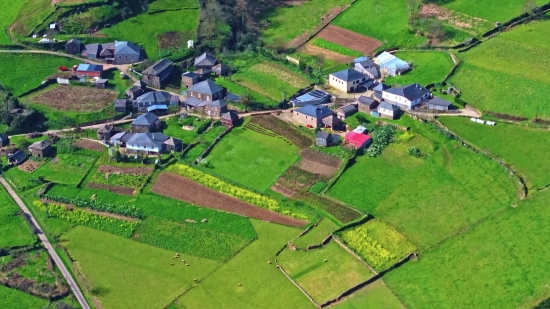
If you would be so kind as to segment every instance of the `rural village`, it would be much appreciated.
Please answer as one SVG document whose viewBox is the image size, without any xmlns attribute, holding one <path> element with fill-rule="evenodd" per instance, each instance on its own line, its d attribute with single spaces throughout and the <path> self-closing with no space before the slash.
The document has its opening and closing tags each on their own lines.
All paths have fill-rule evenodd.
<svg viewBox="0 0 550 309">
<path fill-rule="evenodd" d="M 534 308 L 550 308 L 547 235 L 550 231 L 550 162 L 545 155 L 550 148 L 550 3 L 545 0 L 385 0 L 310 0 L 269 2 L 258 0 L 12 0 L 0 15 L 0 146 L 0 308 L 104 309 L 131 308 Z"/>
</svg>

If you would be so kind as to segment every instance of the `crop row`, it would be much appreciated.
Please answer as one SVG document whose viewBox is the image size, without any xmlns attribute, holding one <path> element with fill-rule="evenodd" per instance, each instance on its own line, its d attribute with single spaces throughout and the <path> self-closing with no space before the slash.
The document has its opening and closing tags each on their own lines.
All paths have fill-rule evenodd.
<svg viewBox="0 0 550 309">
<path fill-rule="evenodd" d="M 313 45 L 338 53 L 342 55 L 353 57 L 358 57 L 362 56 L 362 53 L 358 51 L 348 48 L 321 38 L 315 38 L 313 41 Z"/>
<path fill-rule="evenodd" d="M 273 199 L 230 184 L 215 177 L 185 165 L 180 164 L 169 167 L 169 170 L 217 191 L 234 197 L 252 205 L 254 205 L 292 217 L 305 220 L 309 220 L 309 216 L 305 213 L 285 207 L 279 204 L 279 202 Z"/>
<path fill-rule="evenodd" d="M 288 139 L 294 144 L 301 149 L 309 148 L 313 143 L 313 139 L 301 133 L 290 124 L 287 123 L 282 120 L 271 115 L 257 115 L 252 117 L 250 123 L 256 124 L 265 128 Z"/>
<path fill-rule="evenodd" d="M 329 166 L 338 168 L 340 165 L 342 160 L 329 154 L 323 153 L 314 149 L 309 148 L 304 150 L 300 153 L 301 157 L 310 161 Z"/>
<path fill-rule="evenodd" d="M 137 222 L 130 222 L 94 214 L 83 210 L 75 209 L 70 211 L 66 210 L 64 206 L 56 204 L 46 204 L 40 201 L 34 201 L 33 205 L 40 210 L 47 212 L 47 216 L 53 217 L 77 224 L 86 226 L 114 234 L 126 237 L 130 237 L 132 235 L 138 224 Z"/>
<path fill-rule="evenodd" d="M 112 173 L 107 176 L 107 174 L 98 172 L 94 174 L 89 182 L 90 183 L 102 184 L 107 185 L 119 186 L 137 189 L 141 188 L 143 184 L 147 182 L 148 175 L 132 175 L 119 173 L 119 174 Z"/>
<path fill-rule="evenodd" d="M 49 195 L 45 194 L 42 197 L 48 200 L 63 203 L 70 204 L 74 206 L 83 208 L 87 208 L 98 211 L 107 212 L 124 216 L 142 219 L 145 217 L 141 209 L 134 206 L 128 205 L 110 203 L 106 203 L 90 200 L 85 199 L 80 197 L 76 197 L 72 198 L 62 196 L 54 195 Z"/>
</svg>

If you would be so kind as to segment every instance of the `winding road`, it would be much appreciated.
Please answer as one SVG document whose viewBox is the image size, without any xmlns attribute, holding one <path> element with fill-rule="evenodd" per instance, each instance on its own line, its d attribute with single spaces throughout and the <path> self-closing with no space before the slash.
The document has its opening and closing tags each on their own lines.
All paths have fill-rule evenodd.
<svg viewBox="0 0 550 309">
<path fill-rule="evenodd" d="M 5 180 L 3 177 L 0 177 L 0 182 L 6 189 L 10 195 L 24 213 L 30 220 L 37 230 L 37 234 L 44 246 L 63 275 L 73 293 L 77 299 L 79 303 L 83 309 L 91 309 L 75 281 L 66 267 L 43 232 L 42 233 L 42 229 L 31 213 L 25 205 L 11 187 Z"/>
</svg>

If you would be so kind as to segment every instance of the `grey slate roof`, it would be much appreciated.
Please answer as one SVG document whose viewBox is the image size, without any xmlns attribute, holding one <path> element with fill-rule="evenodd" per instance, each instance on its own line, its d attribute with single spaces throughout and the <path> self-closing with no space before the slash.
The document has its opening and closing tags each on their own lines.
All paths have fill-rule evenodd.
<svg viewBox="0 0 550 309">
<path fill-rule="evenodd" d="M 170 137 L 168 139 L 164 141 L 164 144 L 169 145 L 176 146 L 181 144 L 181 140 L 180 140 L 176 138 Z"/>
<path fill-rule="evenodd" d="M 374 61 L 369 57 L 365 57 L 365 59 L 354 63 L 358 63 L 365 68 L 371 67 L 375 65 Z"/>
<path fill-rule="evenodd" d="M 143 94 L 136 99 L 136 100 L 138 104 L 145 103 L 154 103 L 169 104 L 171 96 L 172 95 L 168 92 L 162 91 L 154 91 Z"/>
<path fill-rule="evenodd" d="M 195 91 L 204 94 L 210 95 L 223 91 L 223 88 L 218 85 L 213 81 L 208 79 L 202 82 L 198 83 L 194 85 L 189 88 L 189 91 Z"/>
<path fill-rule="evenodd" d="M 25 152 L 21 150 L 19 150 L 14 153 L 10 155 L 8 155 L 8 161 L 11 162 L 21 162 L 26 156 Z"/>
<path fill-rule="evenodd" d="M 9 139 L 8 135 L 2 134 L 0 134 L 0 141 L 8 141 Z"/>
<path fill-rule="evenodd" d="M 126 107 L 127 103 L 127 100 L 125 99 L 116 99 L 114 103 L 114 106 L 117 107 Z"/>
<path fill-rule="evenodd" d="M 198 74 L 194 72 L 188 72 L 190 71 L 183 73 L 182 76 L 190 77 L 191 78 L 195 78 L 200 76 Z"/>
<path fill-rule="evenodd" d="M 220 108 L 227 105 L 225 101 L 223 100 L 217 100 L 213 101 L 208 101 L 206 105 L 213 106 L 211 107 L 216 107 Z"/>
<path fill-rule="evenodd" d="M 100 45 L 96 43 L 92 43 L 94 44 L 88 44 L 84 46 L 84 51 L 88 54 L 92 54 L 97 56 Z"/>
<path fill-rule="evenodd" d="M 108 49 L 104 49 L 100 52 L 100 56 L 105 57 L 112 57 L 114 56 L 112 52 L 110 52 L 112 51 Z"/>
<path fill-rule="evenodd" d="M 452 103 L 446 100 L 436 97 L 435 97 L 431 99 L 427 102 L 430 105 L 434 105 L 447 107 L 451 105 Z"/>
<path fill-rule="evenodd" d="M 158 75 L 162 74 L 165 70 L 170 68 L 173 63 L 170 59 L 163 58 L 152 65 L 142 72 L 142 74 L 153 75 Z"/>
<path fill-rule="evenodd" d="M 362 104 L 371 105 L 378 102 L 374 99 L 369 97 L 364 96 L 360 96 L 357 101 Z"/>
<path fill-rule="evenodd" d="M 339 108 L 339 110 L 345 113 L 356 111 L 357 111 L 357 109 L 355 105 L 351 104 L 344 106 Z"/>
<path fill-rule="evenodd" d="M 195 98 L 193 97 L 188 97 L 184 102 L 185 104 L 190 106 L 195 107 L 201 104 L 204 101 Z"/>
<path fill-rule="evenodd" d="M 212 66 L 212 71 L 216 72 L 220 72 L 231 69 L 226 65 L 221 63 L 219 63 L 219 64 L 213 67 Z"/>
<path fill-rule="evenodd" d="M 69 41 L 67 41 L 66 45 L 69 44 L 82 44 L 81 41 L 75 38 L 70 39 Z"/>
<path fill-rule="evenodd" d="M 221 119 L 231 120 L 234 121 L 239 119 L 238 115 L 235 113 L 231 111 L 230 111 L 221 115 Z"/>
<path fill-rule="evenodd" d="M 364 78 L 368 78 L 363 74 L 354 69 L 346 69 L 341 71 L 329 74 L 341 80 L 343 80 L 347 82 L 353 81 Z"/>
<path fill-rule="evenodd" d="M 131 42 L 127 42 L 123 41 L 125 42 L 117 42 L 113 45 L 115 45 L 115 50 L 114 54 L 117 55 L 121 55 L 119 54 L 126 55 L 140 55 L 141 53 L 141 48 L 137 45 Z M 106 48 L 108 47 L 103 47 Z"/>
<path fill-rule="evenodd" d="M 159 119 L 157 116 L 151 113 L 147 113 L 139 116 L 132 122 L 132 125 L 142 125 L 147 126 L 151 125 Z"/>
<path fill-rule="evenodd" d="M 399 107 L 396 105 L 394 105 L 385 101 L 382 101 L 379 106 L 379 108 L 385 109 L 388 110 L 393 110 L 394 112 L 399 110 Z"/>
<path fill-rule="evenodd" d="M 113 130 L 113 126 L 109 125 L 104 125 L 100 127 L 97 131 L 97 133 L 103 134 L 111 132 Z"/>
<path fill-rule="evenodd" d="M 332 110 L 325 106 L 319 106 L 307 105 L 300 108 L 294 111 L 317 119 L 322 119 L 326 117 L 334 114 Z"/>
<path fill-rule="evenodd" d="M 383 83 L 381 83 L 373 87 L 373 91 L 377 92 L 381 92 L 385 90 L 390 88 L 391 87 Z"/>
<path fill-rule="evenodd" d="M 212 55 L 208 53 L 203 53 L 203 54 L 195 58 L 194 65 L 209 65 L 213 66 L 217 63 L 217 59 Z"/>
<path fill-rule="evenodd" d="M 365 68 L 366 71 L 370 73 L 373 77 L 375 79 L 376 79 L 380 78 L 380 74 L 378 70 L 375 66 L 373 66 Z"/>
<path fill-rule="evenodd" d="M 330 137 L 330 133 L 322 131 L 318 131 L 316 135 L 316 138 L 324 139 L 328 139 Z"/>
<path fill-rule="evenodd" d="M 140 87 L 138 86 L 134 86 L 130 88 L 129 87 L 129 91 L 133 92 L 131 93 L 135 93 L 138 92 L 142 91 L 144 90 Z"/>
<path fill-rule="evenodd" d="M 431 92 L 427 89 L 416 83 L 396 88 L 390 88 L 386 90 L 385 91 L 389 93 L 403 97 L 411 101 L 413 101 Z"/>
<path fill-rule="evenodd" d="M 160 147 L 169 137 L 161 133 L 134 133 L 133 135 L 126 143 L 131 145 L 135 145 L 149 147 Z"/>
<path fill-rule="evenodd" d="M 47 140 L 42 140 L 44 141 L 40 141 L 36 142 L 29 146 L 29 149 L 43 150 L 51 145 L 51 142 Z"/>
</svg>

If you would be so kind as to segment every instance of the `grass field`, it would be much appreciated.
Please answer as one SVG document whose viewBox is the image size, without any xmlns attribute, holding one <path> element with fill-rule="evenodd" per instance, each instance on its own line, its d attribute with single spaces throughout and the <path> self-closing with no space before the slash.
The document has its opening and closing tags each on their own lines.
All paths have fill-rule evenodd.
<svg viewBox="0 0 550 309">
<path fill-rule="evenodd" d="M 0 45 L 13 45 L 11 40 L 4 29 L 7 29 L 16 19 L 19 12 L 24 5 L 26 0 L 17 0 L 15 1 L 11 1 L 3 4 L 3 8 L 0 14 L 0 28 L 3 29 L 0 33 Z"/>
<path fill-rule="evenodd" d="M 77 263 L 81 272 L 87 279 L 91 291 L 95 291 L 95 295 L 105 308 L 162 308 L 175 298 L 193 285 L 193 279 L 201 279 L 211 272 L 218 266 L 218 262 L 181 254 L 180 259 L 174 259 L 174 252 L 161 249 L 146 245 L 127 239 L 84 227 L 77 227 L 62 236 L 64 240 L 63 245 L 67 248 L 70 255 Z M 187 266 L 181 262 L 182 258 L 191 266 Z"/>
<path fill-rule="evenodd" d="M 542 21 L 520 26 L 508 32 L 503 33 L 459 56 L 463 63 L 451 80 L 462 92 L 462 99 L 473 106 L 482 110 L 532 117 L 550 118 L 550 77 L 545 69 L 550 66 L 550 43 L 544 38 L 550 36 L 550 21 Z M 522 98 L 518 100 L 517 93 L 522 93 Z"/>
<path fill-rule="evenodd" d="M 550 250 L 546 244 L 546 236 L 550 231 L 550 227 L 544 219 L 550 216 L 550 210 L 547 206 L 550 202 L 550 192 L 535 193 L 529 200 L 520 203 L 516 209 L 509 207 L 504 212 L 481 223 L 470 231 L 446 242 L 432 251 L 427 252 L 416 262 L 406 264 L 397 270 L 387 274 L 384 278 L 388 285 L 408 308 L 532 308 L 535 303 L 549 297 L 547 274 L 550 270 L 546 257 L 550 254 Z"/>
<path fill-rule="evenodd" d="M 94 164 L 97 159 L 97 156 L 68 154 L 61 154 L 47 163 L 43 165 L 33 173 L 33 176 L 38 177 L 42 176 L 46 180 L 59 183 L 71 185 L 77 185 L 86 175 L 88 171 Z"/>
<path fill-rule="evenodd" d="M 153 59 L 157 59 L 160 57 L 159 52 L 159 43 L 157 40 L 157 35 L 172 31 L 184 32 L 189 31 L 195 31 L 198 24 L 198 10 L 190 10 L 168 11 L 150 14 L 144 14 L 130 18 L 109 28 L 101 30 L 101 32 L 115 38 L 129 40 L 134 42 L 144 47 L 148 58 Z"/>
<path fill-rule="evenodd" d="M 0 248 L 32 244 L 34 242 L 35 238 L 31 232 L 28 224 L 22 216 L 18 214 L 20 209 L 9 195 L 3 186 L 0 185 Z"/>
<path fill-rule="evenodd" d="M 499 165 L 447 140 L 438 132 L 426 125 L 410 122 L 411 130 L 407 134 L 396 137 L 397 141 L 385 149 L 381 155 L 375 158 L 360 155 L 354 164 L 348 168 L 329 191 L 329 195 L 360 208 L 387 223 L 419 247 L 421 251 L 470 226 L 474 222 L 501 210 L 513 203 L 516 196 L 516 189 L 513 182 Z M 421 149 L 422 156 L 417 158 L 407 154 L 407 149 L 413 145 Z"/>
<path fill-rule="evenodd" d="M 40 85 L 43 80 L 47 77 L 55 74 L 60 66 L 73 67 L 71 66 L 79 63 L 78 60 L 57 56 L 42 54 L 1 53 L 0 54 L 0 83 L 16 96 L 21 94 Z M 16 66 L 16 70 L 12 69 Z"/>
<path fill-rule="evenodd" d="M 262 37 L 266 43 L 271 43 L 281 41 L 286 43 L 297 37 L 307 31 L 312 30 L 320 21 L 321 16 L 328 13 L 332 8 L 349 4 L 351 0 L 333 0 L 329 1 L 319 0 L 312 0 L 296 6 L 286 6 L 282 5 L 278 7 L 274 5 L 263 11 L 258 19 L 269 20 L 269 25 L 262 30 Z"/>
<path fill-rule="evenodd" d="M 550 152 L 550 132 L 541 129 L 527 128 L 523 126 L 500 123 L 494 127 L 471 122 L 469 119 L 460 117 L 442 117 L 440 119 L 443 124 L 461 137 L 477 146 L 478 147 L 502 158 L 524 175 L 530 188 L 542 188 L 550 183 L 550 174 L 548 158 L 539 154 L 544 153 Z M 521 141 L 521 147 L 516 147 L 509 145 L 511 140 Z"/>
<path fill-rule="evenodd" d="M 424 37 L 417 37 L 412 33 L 409 32 L 407 24 L 407 0 L 393 0 L 389 1 L 367 0 L 357 0 L 352 6 L 337 17 L 332 23 L 337 26 L 380 40 L 384 47 L 411 46 L 416 46 L 426 41 Z M 368 14 L 369 18 L 365 18 Z"/>
<path fill-rule="evenodd" d="M 299 149 L 295 146 L 287 143 L 281 138 L 277 137 L 267 136 L 243 127 L 236 127 L 217 144 L 206 158 L 208 167 L 214 172 L 252 188 L 261 191 L 267 190 L 287 168 L 295 162 L 298 158 Z"/>
<path fill-rule="evenodd" d="M 274 255 L 286 242 L 299 234 L 301 230 L 256 220 L 251 220 L 258 235 L 258 239 L 245 248 L 233 258 L 219 268 L 215 272 L 174 302 L 170 308 L 191 308 L 216 309 L 224 306 L 243 309 L 252 308 L 269 308 L 273 309 L 282 308 L 315 308 L 307 298 L 275 267 L 274 263 L 268 265 L 268 261 L 273 261 Z M 274 292 L 278 295 L 284 295 L 284 297 L 274 297 Z"/>
<path fill-rule="evenodd" d="M 48 300 L 42 299 L 20 291 L 13 288 L 9 288 L 3 285 L 0 285 L 0 307 L 5 308 L 46 308 L 50 302 Z"/>
<path fill-rule="evenodd" d="M 358 309 L 362 308 L 377 309 L 398 309 L 405 308 L 399 300 L 385 284 L 381 279 L 380 279 L 372 283 L 348 296 L 334 306 L 334 308 L 341 309 Z"/>
<path fill-rule="evenodd" d="M 525 1 L 523 0 L 486 0 L 482 2 L 473 0 L 459 0 L 449 1 L 441 0 L 439 1 L 434 1 L 435 3 L 442 2 L 442 6 L 449 9 L 494 22 L 505 22 L 523 13 L 522 6 Z M 538 6 L 549 2 L 547 1 L 548 0 L 536 0 L 534 1 Z"/>
<path fill-rule="evenodd" d="M 453 66 L 453 62 L 448 54 L 444 52 L 401 52 L 396 54 L 396 56 L 405 61 L 412 63 L 413 70 L 406 73 L 404 75 L 392 77 L 388 77 L 385 82 L 390 85 L 395 84 L 406 85 L 412 83 L 418 83 L 424 86 L 433 83 L 442 82 L 446 75 L 449 73 Z"/>
<path fill-rule="evenodd" d="M 284 250 L 278 257 L 278 261 L 288 274 L 293 279 L 319 304 L 323 303 L 338 296 L 340 294 L 350 288 L 370 278 L 374 275 L 370 270 L 354 257 L 335 242 L 331 241 L 330 243 L 320 249 L 305 251 L 295 251 L 288 249 Z M 323 262 L 326 258 L 327 262 Z"/>
<path fill-rule="evenodd" d="M 266 107 L 273 107 L 277 106 L 277 101 L 269 98 L 254 91 L 248 89 L 243 86 L 232 81 L 226 78 L 221 77 L 216 79 L 216 83 L 221 86 L 225 88 L 230 92 L 237 95 L 242 97 L 243 95 L 248 94 L 251 96 L 253 104 L 257 104 Z"/>
<path fill-rule="evenodd" d="M 189 117 L 184 120 L 180 120 L 180 117 L 175 116 L 164 119 L 165 128 L 163 129 L 163 133 L 169 136 L 175 137 L 180 139 L 186 145 L 192 142 L 199 134 L 199 130 L 203 131 L 210 125 L 211 121 L 206 119 L 200 119 L 198 120 L 194 117 Z M 187 130 L 181 129 L 183 125 L 189 126 L 193 126 L 195 128 L 192 130 Z"/>
<path fill-rule="evenodd" d="M 324 239 L 331 233 L 339 227 L 328 218 L 324 218 L 316 227 L 314 227 L 307 233 L 303 236 L 296 239 L 292 242 L 299 248 L 304 248 L 310 245 L 319 244 Z"/>
</svg>

